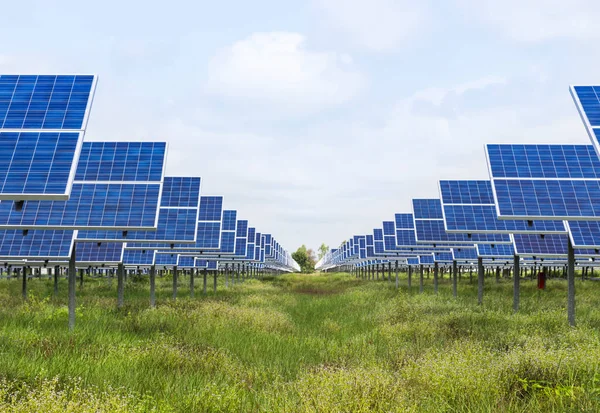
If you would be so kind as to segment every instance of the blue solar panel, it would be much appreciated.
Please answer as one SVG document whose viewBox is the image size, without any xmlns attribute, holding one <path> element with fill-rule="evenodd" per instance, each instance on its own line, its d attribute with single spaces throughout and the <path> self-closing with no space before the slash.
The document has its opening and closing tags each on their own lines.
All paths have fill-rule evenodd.
<svg viewBox="0 0 600 413">
<path fill-rule="evenodd" d="M 383 230 L 381 229 L 374 229 L 373 232 L 374 236 L 374 240 L 377 241 L 383 241 Z"/>
<path fill-rule="evenodd" d="M 417 245 L 415 230 L 411 229 L 409 230 L 396 230 L 396 246 L 412 246 Z"/>
<path fill-rule="evenodd" d="M 485 258 L 505 258 L 514 256 L 514 248 L 512 244 L 500 244 L 496 245 L 484 244 L 477 244 L 476 246 L 478 255 Z"/>
<path fill-rule="evenodd" d="M 238 220 L 237 222 L 236 237 L 240 237 L 254 239 L 254 232 L 250 238 L 248 235 L 248 221 L 246 220 Z"/>
<path fill-rule="evenodd" d="M 193 256 L 179 255 L 178 258 L 177 266 L 180 268 L 194 268 L 195 266 L 195 257 Z"/>
<path fill-rule="evenodd" d="M 199 206 L 201 179 L 200 177 L 165 177 L 164 180 L 160 206 L 165 207 L 198 208 Z"/>
<path fill-rule="evenodd" d="M 492 178 L 540 178 L 549 179 L 560 178 L 577 179 L 581 178 L 600 179 L 600 161 L 592 145 L 508 145 L 488 144 L 486 147 Z"/>
<path fill-rule="evenodd" d="M 221 232 L 221 246 L 219 251 L 223 253 L 234 253 L 235 251 L 235 233 L 231 231 Z"/>
<path fill-rule="evenodd" d="M 458 180 L 450 181 L 444 180 L 440 182 L 440 191 L 443 204 L 494 204 L 493 194 L 491 184 L 489 181 L 477 180 Z"/>
<path fill-rule="evenodd" d="M 419 265 L 419 258 L 417 257 L 415 258 L 408 258 L 407 260 L 407 264 L 410 265 Z"/>
<path fill-rule="evenodd" d="M 234 210 L 227 210 L 223 211 L 223 226 L 222 224 L 223 231 L 235 231 L 236 229 L 236 222 L 237 212 Z"/>
<path fill-rule="evenodd" d="M 445 252 L 434 252 L 434 262 L 451 262 L 455 259 L 453 259 L 453 255 L 450 251 L 449 253 Z"/>
<path fill-rule="evenodd" d="M 13 129 L 46 130 L 50 129 L 65 130 L 84 130 L 87 121 L 87 117 L 92 100 L 96 81 L 95 75 L 62 75 L 54 76 L 20 75 L 0 75 L 0 129 Z"/>
<path fill-rule="evenodd" d="M 155 264 L 157 265 L 168 266 L 176 266 L 177 264 L 178 258 L 178 254 L 172 253 L 162 253 L 156 252 L 155 255 Z"/>
<path fill-rule="evenodd" d="M 572 244 L 575 248 L 593 248 L 595 249 L 600 248 L 600 221 L 569 221 L 567 224 L 571 238 Z"/>
<path fill-rule="evenodd" d="M 466 234 L 458 233 L 449 233 L 445 231 L 443 220 L 422 220 L 420 219 L 415 221 L 416 227 L 416 238 L 418 243 L 429 243 L 433 244 L 446 243 L 455 244 L 492 243 L 511 243 L 508 234 L 487 234 L 475 233 L 470 236 Z"/>
<path fill-rule="evenodd" d="M 29 199 L 48 199 L 67 200 L 74 177 L 77 146 L 82 139 L 82 133 L 76 132 L 0 132 L 0 199 L 24 200 Z"/>
<path fill-rule="evenodd" d="M 23 231 L 15 230 L 5 230 L 0 232 L 0 257 L 5 258 L 14 258 L 29 259 L 33 258 L 56 259 L 67 259 L 70 257 L 74 236 L 74 231 L 50 230 L 35 230 L 29 231 L 27 235 L 23 235 Z"/>
<path fill-rule="evenodd" d="M 146 266 L 154 264 L 154 258 L 155 250 L 137 250 L 125 249 L 123 256 L 123 265 L 138 266 L 144 265 Z"/>
<path fill-rule="evenodd" d="M 145 182 L 154 181 L 158 182 L 162 181 L 164 165 L 164 160 L 166 153 L 166 143 L 162 142 L 84 142 L 79 159 L 75 180 L 79 181 L 136 182 L 141 181 Z"/>
<path fill-rule="evenodd" d="M 395 226 L 397 230 L 402 229 L 414 229 L 414 221 L 413 214 L 409 213 L 398 213 L 396 214 L 395 215 Z"/>
<path fill-rule="evenodd" d="M 514 239 L 515 251 L 517 255 L 538 256 L 538 257 L 547 256 L 565 256 L 567 253 L 567 237 L 564 235 L 546 235 L 543 237 L 539 235 L 531 234 L 515 234 Z"/>
<path fill-rule="evenodd" d="M 564 219 L 593 218 L 600 218 L 600 181 L 596 180 L 493 180 L 498 200 L 499 217 L 529 219 L 543 219 L 548 217 Z"/>
<path fill-rule="evenodd" d="M 443 219 L 441 203 L 440 199 L 413 199 L 413 205 L 414 219 Z"/>
<path fill-rule="evenodd" d="M 389 236 L 394 236 L 395 234 L 395 223 L 392 221 L 384 221 L 383 224 L 383 231 L 384 235 Z"/>
<path fill-rule="evenodd" d="M 256 229 L 252 227 L 251 227 L 249 228 L 248 229 L 248 234 L 247 239 L 248 237 L 249 242 L 254 243 L 255 243 L 256 231 Z"/>
<path fill-rule="evenodd" d="M 581 117 L 587 130 L 591 140 L 595 147 L 597 152 L 600 154 L 600 146 L 599 142 L 600 136 L 599 130 L 600 124 L 600 102 L 598 98 L 599 86 L 571 86 L 570 91 Z"/>
<path fill-rule="evenodd" d="M 204 260 L 197 258 L 195 258 L 195 267 L 198 268 L 208 268 L 209 261 L 208 260 Z"/>
<path fill-rule="evenodd" d="M 222 210 L 223 196 L 202 196 L 200 203 L 199 221 L 221 221 L 222 215 Z"/>
<path fill-rule="evenodd" d="M 75 229 L 79 228 L 98 229 L 138 229 L 143 228 L 154 229 L 156 225 L 160 188 L 160 184 L 81 184 L 75 183 L 73 187 L 69 201 L 26 201 L 21 211 L 17 211 L 13 203 L 6 201 L 0 202 L 0 227 L 8 229 L 32 228 L 63 229 Z"/>
<path fill-rule="evenodd" d="M 246 255 L 246 246 L 247 242 L 246 238 L 236 238 L 235 247 L 235 255 L 241 257 L 245 257 Z"/>
<path fill-rule="evenodd" d="M 384 244 L 385 250 L 390 251 L 392 251 L 396 249 L 396 237 L 394 236 L 387 236 L 387 234 L 384 238 Z"/>
<path fill-rule="evenodd" d="M 434 264 L 434 260 L 433 255 L 420 255 L 419 258 L 420 264 L 427 265 L 432 265 Z"/>
<path fill-rule="evenodd" d="M 464 248 L 453 248 L 452 253 L 453 251 L 453 256 L 455 260 L 477 260 L 478 256 L 477 249 L 475 248 L 470 248 L 466 247 Z"/>
<path fill-rule="evenodd" d="M 76 258 L 78 263 L 97 264 L 97 265 L 122 262 L 124 245 L 121 243 L 102 243 L 100 244 L 92 242 L 76 243 Z"/>
</svg>

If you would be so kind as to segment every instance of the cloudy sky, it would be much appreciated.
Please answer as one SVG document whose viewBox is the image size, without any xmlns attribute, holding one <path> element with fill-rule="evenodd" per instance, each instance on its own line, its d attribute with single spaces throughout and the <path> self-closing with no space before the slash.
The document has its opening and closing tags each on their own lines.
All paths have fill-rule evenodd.
<svg viewBox="0 0 600 413">
<path fill-rule="evenodd" d="M 290 251 L 303 243 L 315 249 L 323 241 L 333 246 L 352 235 L 369 232 L 397 212 L 409 212 L 412 197 L 436 197 L 438 179 L 487 178 L 483 143 L 590 142 L 568 92 L 569 84 L 600 83 L 600 24 L 600 3 L 596 0 L 417 0 L 200 1 L 70 1 L 23 0 L 3 3 L 0 30 L 0 73 L 94 73 L 100 76 L 86 140 L 163 140 L 169 142 L 168 175 L 202 175 L 204 193 L 225 195 L 225 204 L 263 232 L 272 232 Z"/>
</svg>

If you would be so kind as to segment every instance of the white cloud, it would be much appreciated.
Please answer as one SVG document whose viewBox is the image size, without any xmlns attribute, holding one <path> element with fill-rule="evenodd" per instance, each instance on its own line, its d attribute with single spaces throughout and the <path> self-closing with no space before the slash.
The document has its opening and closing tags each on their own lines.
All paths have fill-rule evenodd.
<svg viewBox="0 0 600 413">
<path fill-rule="evenodd" d="M 467 13 L 487 24 L 491 24 L 513 39 L 521 42 L 532 43 L 560 38 L 593 39 L 600 37 L 600 26 L 598 22 L 600 15 L 600 3 L 596 0 L 506 0 L 502 1 L 494 0 L 459 0 L 460 4 L 464 7 Z"/>
<path fill-rule="evenodd" d="M 307 50 L 305 37 L 299 33 L 280 32 L 257 33 L 222 50 L 210 60 L 208 71 L 208 91 L 213 94 L 236 98 L 262 104 L 275 105 L 282 109 L 313 111 L 347 102 L 359 92 L 364 82 L 362 76 L 354 69 L 350 56 L 327 52 Z"/>
<path fill-rule="evenodd" d="M 363 46 L 376 51 L 391 51 L 405 45 L 411 39 L 427 24 L 429 17 L 429 10 L 426 1 L 392 0 L 315 0 L 318 9 L 322 11 L 332 26 L 351 36 L 355 42 Z"/>
</svg>

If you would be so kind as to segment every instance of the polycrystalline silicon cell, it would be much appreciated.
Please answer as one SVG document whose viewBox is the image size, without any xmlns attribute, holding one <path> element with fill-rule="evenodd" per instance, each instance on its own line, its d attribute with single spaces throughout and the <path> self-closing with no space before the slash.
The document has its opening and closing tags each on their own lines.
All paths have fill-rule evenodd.
<svg viewBox="0 0 600 413">
<path fill-rule="evenodd" d="M 522 220 L 501 220 L 497 218 L 497 213 L 494 205 L 444 205 L 445 221 L 447 232 L 462 232 L 467 233 L 482 232 L 505 233 L 533 232 L 538 233 L 565 233 L 566 229 L 562 221 L 556 220 L 534 220 L 530 221 Z"/>
<path fill-rule="evenodd" d="M 223 196 L 202 196 L 200 201 L 199 216 L 199 221 L 221 221 L 222 217 L 222 210 Z"/>
<path fill-rule="evenodd" d="M 29 259 L 34 258 L 51 259 L 69 258 L 71 254 L 71 250 L 73 243 L 74 231 L 70 230 L 35 230 L 29 231 L 27 235 L 23 235 L 23 231 L 19 230 L 4 230 L 0 232 L 0 257 L 7 258 L 18 258 Z"/>
<path fill-rule="evenodd" d="M 103 243 L 99 244 L 94 242 L 81 242 L 76 244 L 76 261 L 82 263 L 96 263 L 100 264 L 107 263 L 118 263 L 122 261 L 124 244 L 120 243 Z"/>
<path fill-rule="evenodd" d="M 493 180 L 498 200 L 499 217 L 505 217 L 536 218 L 540 219 L 548 217 L 568 219 L 587 218 L 600 218 L 600 181 L 594 180 L 499 180 Z"/>
<path fill-rule="evenodd" d="M 152 265 L 154 262 L 154 250 L 139 250 L 125 249 L 123 255 L 123 263 L 126 265 Z"/>
<path fill-rule="evenodd" d="M 71 229 L 85 228 L 90 229 L 137 229 L 142 228 L 155 229 L 157 219 L 160 184 L 84 184 L 74 183 L 69 201 L 26 201 L 19 212 L 13 202 L 5 201 L 0 202 L 0 228 L 13 229 L 26 228 Z"/>
<path fill-rule="evenodd" d="M 429 264 L 434 264 L 434 260 L 433 255 L 420 255 L 419 258 L 420 264 L 428 265 Z"/>
<path fill-rule="evenodd" d="M 373 232 L 374 236 L 374 240 L 377 241 L 383 241 L 383 230 L 381 229 L 374 229 Z"/>
<path fill-rule="evenodd" d="M 237 212 L 234 210 L 227 210 L 223 211 L 223 223 L 222 227 L 224 231 L 235 231 L 236 229 L 236 220 Z"/>
<path fill-rule="evenodd" d="M 414 229 L 414 221 L 413 214 L 409 213 L 398 213 L 396 214 L 395 215 L 395 224 L 396 230 L 403 229 Z"/>
<path fill-rule="evenodd" d="M 435 252 L 434 255 L 434 262 L 451 262 L 454 260 L 453 255 L 450 251 L 449 253 L 443 252 Z"/>
<path fill-rule="evenodd" d="M 81 130 L 85 128 L 88 110 L 91 105 L 95 83 L 95 75 L 50 75 L 46 76 L 30 75 L 0 75 L 0 129 L 62 129 Z"/>
<path fill-rule="evenodd" d="M 377 254 L 382 254 L 385 252 L 384 249 L 384 245 L 383 241 L 382 241 L 376 240 L 378 241 L 374 241 L 374 252 Z"/>
<path fill-rule="evenodd" d="M 477 251 L 479 256 L 488 258 L 505 257 L 513 257 L 515 253 L 514 248 L 512 244 L 500 244 L 496 245 L 488 244 L 476 244 Z"/>
<path fill-rule="evenodd" d="M 221 243 L 220 250 L 218 250 L 222 253 L 234 253 L 235 251 L 235 232 L 231 231 L 226 231 L 221 233 Z"/>
<path fill-rule="evenodd" d="M 162 253 L 156 252 L 155 257 L 155 264 L 157 265 L 170 266 L 177 266 L 178 254 L 172 253 Z"/>
<path fill-rule="evenodd" d="M 201 177 L 164 177 L 163 190 L 160 203 L 161 207 L 198 208 L 200 197 Z"/>
<path fill-rule="evenodd" d="M 417 242 L 434 243 L 465 243 L 469 244 L 478 243 L 510 243 L 510 239 L 508 234 L 481 234 L 475 233 L 470 236 L 466 234 L 458 233 L 449 233 L 445 231 L 443 220 L 416 220 L 416 236 Z"/>
<path fill-rule="evenodd" d="M 384 244 L 385 250 L 390 251 L 392 251 L 396 249 L 396 237 L 394 236 L 387 236 L 387 234 L 384 238 Z"/>
<path fill-rule="evenodd" d="M 238 220 L 237 222 L 236 237 L 241 237 L 245 238 L 247 237 L 253 240 L 254 238 L 254 234 L 252 234 L 252 238 L 248 236 L 248 221 L 246 220 Z"/>
<path fill-rule="evenodd" d="M 246 255 L 246 248 L 247 242 L 246 238 L 236 238 L 235 245 L 235 254 L 236 256 L 245 257 Z"/>
<path fill-rule="evenodd" d="M 490 181 L 472 180 L 471 181 L 463 180 L 448 181 L 440 181 L 440 191 L 443 204 L 494 204 L 493 194 Z"/>
<path fill-rule="evenodd" d="M 248 242 L 246 246 L 246 259 L 249 260 L 254 260 L 255 256 L 255 247 L 254 243 L 250 243 Z"/>
<path fill-rule="evenodd" d="M 120 182 L 149 181 L 162 181 L 164 165 L 164 160 L 166 153 L 166 143 L 162 142 L 84 142 L 79 159 L 75 181 L 116 181 Z"/>
<path fill-rule="evenodd" d="M 409 230 L 397 230 L 396 233 L 396 245 L 399 246 L 410 246 L 417 245 L 416 237 L 414 228 Z"/>
<path fill-rule="evenodd" d="M 477 249 L 475 248 L 453 248 L 453 255 L 454 259 L 459 260 L 475 260 L 478 258 Z"/>
<path fill-rule="evenodd" d="M 545 235 L 544 237 L 534 234 L 515 234 L 514 237 L 515 253 L 518 255 L 541 256 L 565 256 L 567 253 L 567 236 L 563 235 Z"/>
<path fill-rule="evenodd" d="M 191 256 L 179 255 L 177 265 L 181 268 L 194 268 L 195 266 L 195 257 Z"/>
<path fill-rule="evenodd" d="M 414 219 L 443 219 L 441 203 L 440 199 L 412 199 L 413 205 Z"/>
<path fill-rule="evenodd" d="M 4 132 L 0 131 L 0 199 L 13 199 L 17 200 L 28 199 L 67 199 L 74 173 L 77 147 L 82 138 L 82 133 L 78 132 Z"/>
<path fill-rule="evenodd" d="M 593 248 L 595 249 L 600 248 L 600 221 L 570 221 L 567 223 L 573 246 L 577 248 Z"/>
<path fill-rule="evenodd" d="M 581 178 L 600 179 L 600 160 L 592 145 L 525 145 L 487 144 L 486 149 L 492 178 L 518 178 L 522 179 L 533 178 L 551 179 L 556 178 L 577 179 Z"/>
<path fill-rule="evenodd" d="M 383 224 L 383 231 L 384 235 L 389 236 L 394 236 L 395 234 L 395 223 L 392 221 L 384 221 Z"/>
</svg>

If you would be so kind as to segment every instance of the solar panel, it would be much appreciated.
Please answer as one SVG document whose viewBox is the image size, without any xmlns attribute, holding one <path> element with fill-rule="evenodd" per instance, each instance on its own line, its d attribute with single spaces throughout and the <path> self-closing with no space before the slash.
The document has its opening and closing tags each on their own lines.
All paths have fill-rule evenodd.
<svg viewBox="0 0 600 413">
<path fill-rule="evenodd" d="M 101 244 L 89 242 L 84 242 L 82 243 L 77 243 L 76 251 L 78 264 L 95 265 L 116 264 L 123 261 L 123 256 L 124 244 L 120 243 L 101 243 Z"/>
<path fill-rule="evenodd" d="M 497 234 L 475 233 L 470 236 L 464 233 L 449 233 L 445 231 L 444 220 L 432 220 L 420 219 L 415 221 L 416 229 L 416 237 L 417 243 L 442 244 L 455 244 L 494 243 L 492 244 L 505 243 L 510 243 L 510 237 L 506 234 Z"/>
<path fill-rule="evenodd" d="M 138 241 L 174 243 L 195 243 L 197 231 L 197 221 L 199 204 L 201 179 L 197 177 L 165 177 L 164 180 L 158 219 L 157 229 L 153 231 L 129 231 L 125 233 L 121 231 L 78 231 L 78 240 L 111 241 Z"/>
<path fill-rule="evenodd" d="M 85 130 L 97 79 L 95 75 L 50 75 L 46 76 L 34 75 L 0 75 L 0 129 L 55 130 Z"/>
<path fill-rule="evenodd" d="M 484 244 L 477 244 L 476 247 L 478 256 L 486 258 L 496 258 L 500 257 L 507 258 L 512 258 L 515 253 L 514 248 L 512 244 L 500 244 L 496 245 Z"/>
<path fill-rule="evenodd" d="M 178 258 L 178 254 L 174 253 L 161 253 L 157 251 L 155 254 L 155 265 L 168 266 L 176 266 L 177 264 Z"/>
<path fill-rule="evenodd" d="M 544 257 L 567 257 L 568 237 L 561 234 L 540 236 L 531 234 L 516 234 L 512 237 L 514 238 L 515 254 L 525 256 L 531 256 L 539 258 Z M 575 249 L 575 255 L 579 257 L 591 257 L 599 255 L 594 250 L 588 249 Z"/>
<path fill-rule="evenodd" d="M 497 214 L 500 219 L 597 219 L 600 215 L 600 208 L 597 203 L 600 198 L 600 162 L 589 146 L 581 145 L 503 145 L 524 148 L 520 155 L 521 163 L 527 162 L 529 166 L 516 168 L 518 172 L 512 173 L 505 172 L 516 163 L 490 152 L 496 145 L 486 145 L 486 151 L 497 208 Z M 544 159 L 540 158 L 539 152 L 548 147 L 551 148 L 543 153 Z M 543 163 L 543 167 L 536 166 L 536 159 Z M 502 148 L 506 151 L 512 148 Z"/>
<path fill-rule="evenodd" d="M 572 243 L 574 248 L 589 248 L 600 249 L 600 221 L 567 221 L 566 224 L 568 228 Z"/>
<path fill-rule="evenodd" d="M 453 248 L 452 250 L 453 256 L 455 260 L 477 260 L 478 256 L 477 249 L 472 247 L 466 247 L 464 248 Z"/>
<path fill-rule="evenodd" d="M 440 201 L 437 199 L 413 199 L 413 211 L 414 219 L 443 219 L 443 215 Z"/>
<path fill-rule="evenodd" d="M 444 215 L 445 228 L 447 232 L 466 233 L 503 233 L 507 234 L 514 233 L 567 233 L 562 221 L 536 221 L 514 220 L 499 220 L 497 217 L 491 182 L 482 180 L 457 180 L 451 181 L 443 180 L 439 182 L 440 187 L 441 199 Z"/>
<path fill-rule="evenodd" d="M 7 259 L 35 259 L 42 258 L 56 260 L 64 259 L 68 260 L 70 256 L 74 240 L 74 231 L 50 230 L 46 231 L 42 230 L 35 230 L 29 231 L 27 235 L 23 235 L 23 231 L 15 230 L 4 230 L 0 232 L 0 257 Z"/>
<path fill-rule="evenodd" d="M 433 259 L 434 257 L 434 262 L 450 263 L 454 261 L 453 255 L 450 251 L 449 253 L 443 252 L 434 252 Z"/>
<path fill-rule="evenodd" d="M 223 196 L 201 196 L 200 206 L 199 221 L 221 221 L 222 214 L 222 210 Z"/>
<path fill-rule="evenodd" d="M 191 256 L 179 255 L 178 257 L 177 266 L 180 268 L 193 268 L 196 266 L 195 263 L 195 257 Z"/>
<path fill-rule="evenodd" d="M 434 264 L 434 260 L 433 255 L 421 255 L 420 254 L 419 259 L 420 264 L 427 265 L 432 265 Z"/>
<path fill-rule="evenodd" d="M 77 153 L 84 135 L 80 132 L 0 132 L 0 199 L 7 200 L 26 200 L 30 199 L 39 200 L 68 200 L 75 173 Z"/>
<path fill-rule="evenodd" d="M 600 87 L 591 85 L 583 85 L 581 86 L 570 86 L 570 91 L 591 140 L 598 154 L 600 154 L 600 146 L 598 140 L 600 137 L 600 102 L 598 98 L 598 92 L 600 92 Z"/>
<path fill-rule="evenodd" d="M 409 213 L 398 213 L 396 214 L 395 215 L 395 224 L 396 230 L 405 229 L 414 229 L 414 221 L 413 214 Z"/>
<path fill-rule="evenodd" d="M 155 250 L 137 250 L 125 249 L 123 256 L 123 264 L 129 266 L 149 266 L 154 264 L 154 260 Z"/>
<path fill-rule="evenodd" d="M 414 258 L 408 258 L 407 260 L 407 264 L 410 265 L 418 265 L 420 264 L 419 259 L 418 257 Z"/>
</svg>

